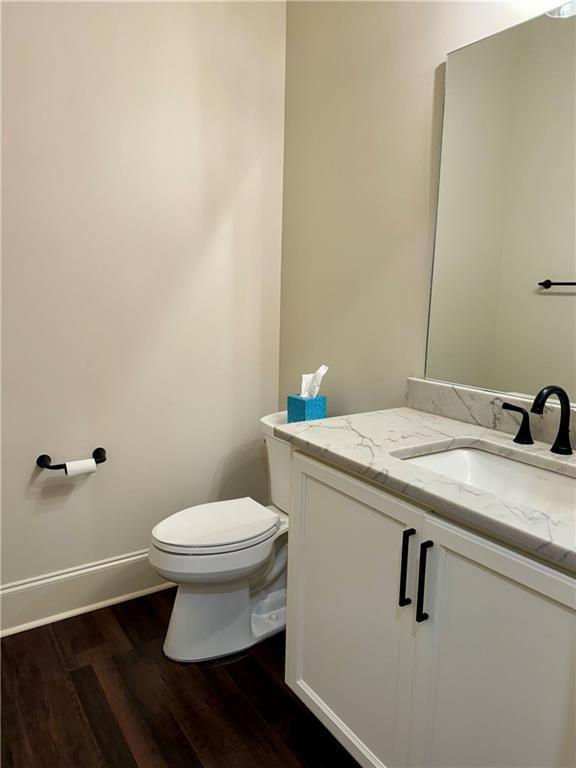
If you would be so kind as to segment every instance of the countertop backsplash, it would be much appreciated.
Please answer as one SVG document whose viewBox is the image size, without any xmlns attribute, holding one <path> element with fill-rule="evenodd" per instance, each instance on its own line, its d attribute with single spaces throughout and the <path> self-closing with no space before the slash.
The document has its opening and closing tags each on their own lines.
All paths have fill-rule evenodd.
<svg viewBox="0 0 576 768">
<path fill-rule="evenodd" d="M 503 409 L 501 404 L 505 401 L 530 410 L 533 398 L 524 395 L 492 391 L 454 384 L 416 378 L 407 378 L 407 407 L 414 409 L 446 417 L 511 434 L 516 434 L 520 423 L 520 415 Z M 532 435 L 537 442 L 552 443 L 557 435 L 560 406 L 556 398 L 552 398 L 546 403 L 544 415 L 531 414 L 530 418 Z M 572 443 L 576 451 L 576 405 L 572 404 L 571 435 Z M 568 392 L 570 397 L 576 397 L 576 393 Z"/>
</svg>

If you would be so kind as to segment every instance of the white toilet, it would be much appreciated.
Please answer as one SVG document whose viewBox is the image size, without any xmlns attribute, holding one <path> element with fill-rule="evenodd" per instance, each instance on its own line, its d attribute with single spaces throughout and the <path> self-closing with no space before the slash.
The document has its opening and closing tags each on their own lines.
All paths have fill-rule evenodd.
<svg viewBox="0 0 576 768">
<path fill-rule="evenodd" d="M 286 578 L 290 461 L 290 446 L 274 436 L 274 425 L 286 422 L 286 411 L 267 416 L 261 419 L 268 455 L 272 504 L 266 507 L 249 498 L 209 503 L 188 508 L 170 516 L 154 526 L 149 554 L 150 563 L 161 576 L 179 585 L 164 645 L 164 652 L 169 658 L 180 661 L 198 661 L 230 654 L 251 646 L 284 628 L 286 620 Z"/>
</svg>

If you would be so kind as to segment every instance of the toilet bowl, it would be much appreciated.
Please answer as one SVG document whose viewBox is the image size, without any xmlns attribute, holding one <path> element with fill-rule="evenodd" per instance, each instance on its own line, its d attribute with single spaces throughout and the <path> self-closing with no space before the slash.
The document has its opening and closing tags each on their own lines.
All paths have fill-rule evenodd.
<svg viewBox="0 0 576 768">
<path fill-rule="evenodd" d="M 274 424 L 286 422 L 286 412 L 266 416 L 261 420 L 269 459 L 272 504 L 266 507 L 248 497 L 199 505 L 182 510 L 159 522 L 153 529 L 149 557 L 150 563 L 161 576 L 179 585 L 164 645 L 164 652 L 169 658 L 180 661 L 198 661 L 231 654 L 251 646 L 284 628 L 286 612 L 286 575 L 288 519 L 290 446 L 273 435 Z"/>
</svg>

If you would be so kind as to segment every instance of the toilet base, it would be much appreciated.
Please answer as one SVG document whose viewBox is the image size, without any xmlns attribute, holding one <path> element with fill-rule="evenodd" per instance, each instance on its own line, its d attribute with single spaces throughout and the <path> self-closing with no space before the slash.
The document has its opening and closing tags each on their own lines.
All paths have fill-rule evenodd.
<svg viewBox="0 0 576 768">
<path fill-rule="evenodd" d="M 261 596 L 251 594 L 249 584 L 236 584 L 201 586 L 194 584 L 181 584 L 178 588 L 164 645 L 164 653 L 170 659 L 182 662 L 198 662 L 239 652 L 282 630 L 286 622 L 286 589 L 273 592 L 263 591 Z"/>
</svg>

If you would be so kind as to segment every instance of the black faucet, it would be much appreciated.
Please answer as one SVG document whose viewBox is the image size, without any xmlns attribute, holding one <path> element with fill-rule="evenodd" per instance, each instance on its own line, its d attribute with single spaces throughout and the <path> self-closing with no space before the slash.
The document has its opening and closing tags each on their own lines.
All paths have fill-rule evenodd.
<svg viewBox="0 0 576 768">
<path fill-rule="evenodd" d="M 530 427 L 529 416 L 528 412 L 525 409 L 507 402 L 503 402 L 501 407 L 505 410 L 516 412 L 522 414 L 522 420 L 517 434 L 512 441 L 519 444 L 530 445 L 534 443 L 531 433 Z"/>
<path fill-rule="evenodd" d="M 542 415 L 544 410 L 544 406 L 548 398 L 552 395 L 556 394 L 560 402 L 561 411 L 560 414 L 560 422 L 557 436 L 551 449 L 551 452 L 564 455 L 569 455 L 573 453 L 570 440 L 570 403 L 569 398 L 565 390 L 559 386 L 555 385 L 549 385 L 540 390 L 534 400 L 530 412 Z"/>
</svg>

